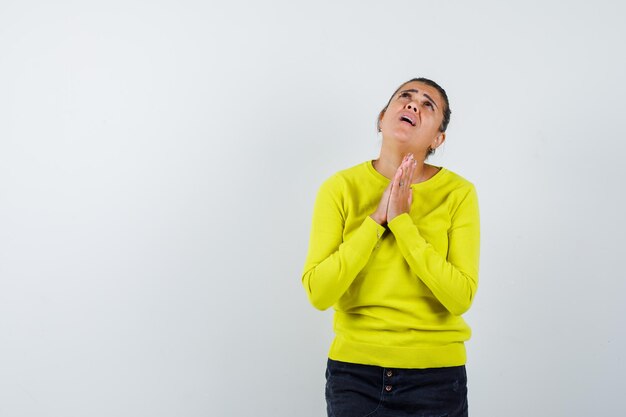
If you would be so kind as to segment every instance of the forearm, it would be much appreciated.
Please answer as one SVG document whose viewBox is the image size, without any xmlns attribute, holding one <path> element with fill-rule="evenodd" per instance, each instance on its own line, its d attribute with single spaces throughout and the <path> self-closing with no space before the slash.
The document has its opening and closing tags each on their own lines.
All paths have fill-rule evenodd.
<svg viewBox="0 0 626 417">
<path fill-rule="evenodd" d="M 335 304 L 350 286 L 358 274 L 365 266 L 369 260 L 371 254 L 385 229 L 370 217 L 366 217 L 357 230 L 346 240 L 339 244 L 333 252 L 328 249 L 328 239 L 316 235 L 312 236 L 309 252 L 302 277 L 302 281 L 310 301 L 312 305 L 320 310 L 324 310 Z"/>
<path fill-rule="evenodd" d="M 429 243 L 424 239 L 408 214 L 404 213 L 389 222 L 388 227 L 394 235 L 400 251 L 414 274 L 428 287 L 443 306 L 453 314 L 460 315 L 467 311 L 470 307 L 477 288 L 478 280 L 478 241 L 473 242 L 474 248 L 467 247 L 470 253 L 459 255 L 460 262 L 452 262 L 440 253 Z M 476 226 L 476 238 L 471 238 L 472 230 L 463 230 L 464 238 L 469 241 L 478 239 Z M 459 245 L 462 251 L 464 245 Z"/>
</svg>

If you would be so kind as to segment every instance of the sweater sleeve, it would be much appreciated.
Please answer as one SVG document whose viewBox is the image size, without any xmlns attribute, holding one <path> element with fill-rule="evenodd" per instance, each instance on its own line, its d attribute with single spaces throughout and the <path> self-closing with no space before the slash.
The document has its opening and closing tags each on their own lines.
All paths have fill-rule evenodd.
<svg viewBox="0 0 626 417">
<path fill-rule="evenodd" d="M 480 235 L 478 202 L 475 189 L 472 185 L 458 206 L 452 217 L 451 227 L 448 231 L 448 250 L 447 257 L 436 251 L 434 247 L 423 238 L 409 214 L 405 213 L 394 218 L 388 225 L 395 237 L 400 250 L 412 270 L 432 292 L 442 305 L 454 315 L 461 315 L 469 309 L 477 289 L 478 280 L 479 246 Z"/>
<path fill-rule="evenodd" d="M 324 310 L 335 304 L 349 287 L 357 275 L 366 265 L 372 252 L 385 229 L 368 216 L 348 238 L 344 240 L 344 194 L 342 180 L 336 176 L 326 181 L 319 190 L 314 207 L 308 254 L 305 263 L 302 278 L 302 282 L 311 303 L 317 309 Z"/>
</svg>

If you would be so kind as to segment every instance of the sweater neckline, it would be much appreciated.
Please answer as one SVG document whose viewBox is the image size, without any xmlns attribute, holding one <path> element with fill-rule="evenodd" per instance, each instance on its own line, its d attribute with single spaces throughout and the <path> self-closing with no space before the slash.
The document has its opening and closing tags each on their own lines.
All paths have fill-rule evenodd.
<svg viewBox="0 0 626 417">
<path fill-rule="evenodd" d="M 426 180 L 419 183 L 411 184 L 411 189 L 418 189 L 427 188 L 435 185 L 447 174 L 448 170 L 441 166 L 435 166 L 436 168 L 440 168 L 438 172 L 430 178 Z M 368 160 L 365 164 L 369 172 L 380 182 L 388 186 L 390 180 L 383 175 L 374 168 L 373 164 L 373 160 Z"/>
</svg>

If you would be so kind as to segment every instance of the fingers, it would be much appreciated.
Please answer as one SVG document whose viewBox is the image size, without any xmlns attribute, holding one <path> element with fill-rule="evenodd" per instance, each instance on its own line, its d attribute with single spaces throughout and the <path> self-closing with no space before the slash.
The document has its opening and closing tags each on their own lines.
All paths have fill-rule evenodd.
<svg viewBox="0 0 626 417">
<path fill-rule="evenodd" d="M 406 191 L 410 188 L 412 182 L 413 176 L 417 163 L 412 154 L 408 153 L 403 159 L 400 166 L 397 171 L 396 174 L 400 173 L 400 179 L 397 185 Z"/>
<path fill-rule="evenodd" d="M 417 163 L 412 154 L 408 153 L 403 159 L 394 176 L 386 187 L 376 210 L 371 217 L 380 224 L 385 224 L 393 218 L 402 213 L 409 212 L 411 207 L 413 194 L 411 186 Z"/>
<path fill-rule="evenodd" d="M 387 220 L 388 222 L 400 214 L 409 212 L 412 204 L 413 191 L 411 187 L 413 177 L 417 164 L 412 154 L 407 154 L 404 158 L 397 170 L 392 181 L 392 188 L 387 211 Z"/>
<path fill-rule="evenodd" d="M 404 176 L 403 181 L 402 179 L 405 189 L 409 189 L 411 185 L 413 175 L 414 167 L 414 161 L 412 155 L 410 155 L 410 156 L 405 163 L 405 167 L 403 169 Z"/>
<path fill-rule="evenodd" d="M 409 179 L 409 188 L 411 188 L 411 184 L 413 183 L 413 179 L 415 175 L 415 170 L 417 167 L 417 162 L 413 157 L 411 154 L 411 160 L 407 163 L 409 163 L 409 171 L 407 175 Z"/>
<path fill-rule="evenodd" d="M 390 197 L 394 183 L 395 176 L 388 184 L 382 194 L 381 199 L 375 212 L 371 216 L 378 224 L 385 225 L 387 222 L 387 214 L 389 203 Z"/>
<path fill-rule="evenodd" d="M 390 182 L 389 180 L 389 182 L 383 193 L 384 194 L 388 194 L 391 190 L 394 184 L 395 176 L 394 177 Z"/>
<path fill-rule="evenodd" d="M 394 193 L 401 189 L 404 185 L 403 180 L 403 173 L 402 164 L 397 170 L 393 179 L 392 184 L 393 184 L 392 189 L 392 193 Z"/>
</svg>

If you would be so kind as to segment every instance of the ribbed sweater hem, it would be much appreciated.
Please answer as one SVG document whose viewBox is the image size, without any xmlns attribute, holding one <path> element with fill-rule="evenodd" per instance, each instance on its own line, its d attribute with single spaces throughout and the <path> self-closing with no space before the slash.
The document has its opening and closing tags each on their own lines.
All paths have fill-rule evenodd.
<svg viewBox="0 0 626 417">
<path fill-rule="evenodd" d="M 350 340 L 337 335 L 332 344 L 329 353 L 329 359 L 345 362 L 377 366 L 389 368 L 397 368 L 420 369 L 459 366 L 466 364 L 466 350 L 463 342 L 457 342 L 444 345 L 437 345 L 414 347 L 404 347 L 376 345 Z"/>
</svg>

